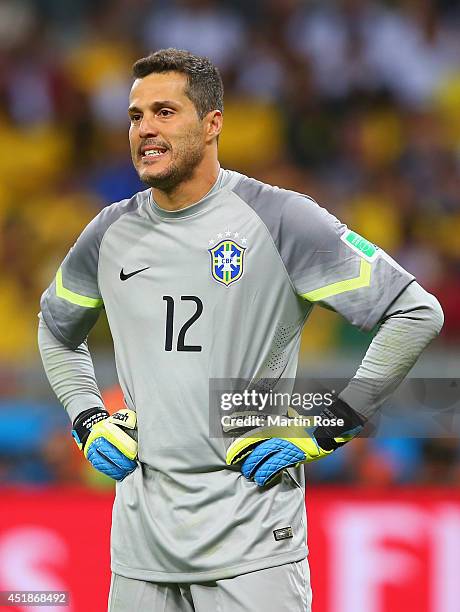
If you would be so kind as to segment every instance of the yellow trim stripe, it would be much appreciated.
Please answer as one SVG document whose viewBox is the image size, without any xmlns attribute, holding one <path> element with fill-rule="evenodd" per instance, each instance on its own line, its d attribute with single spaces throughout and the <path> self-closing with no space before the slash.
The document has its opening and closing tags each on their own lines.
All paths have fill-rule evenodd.
<svg viewBox="0 0 460 612">
<path fill-rule="evenodd" d="M 103 303 L 102 299 L 91 298 L 84 296 L 78 294 L 70 290 L 66 289 L 63 285 L 62 276 L 62 272 L 61 268 L 59 268 L 56 275 L 56 292 L 57 296 L 73 304 L 84 307 L 89 308 L 96 308 L 101 307 Z"/>
<path fill-rule="evenodd" d="M 330 284 L 307 293 L 301 295 L 302 297 L 311 302 L 315 302 L 346 292 L 360 288 L 370 286 L 371 271 L 372 267 L 370 263 L 364 259 L 361 259 L 360 270 L 359 276 L 354 278 Z"/>
</svg>

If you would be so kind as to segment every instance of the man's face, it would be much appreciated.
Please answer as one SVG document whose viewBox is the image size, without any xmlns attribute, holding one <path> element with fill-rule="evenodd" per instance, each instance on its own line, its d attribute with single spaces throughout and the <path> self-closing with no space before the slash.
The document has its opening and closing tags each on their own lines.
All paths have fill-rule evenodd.
<svg viewBox="0 0 460 612">
<path fill-rule="evenodd" d="M 141 180 L 151 187 L 166 191 L 170 191 L 183 181 L 191 178 L 197 165 L 202 161 L 205 151 L 205 133 L 204 122 L 199 119 L 195 106 L 185 93 L 187 79 L 185 75 L 177 72 L 153 73 L 141 79 L 136 79 L 131 90 L 129 111 L 130 123 L 129 137 L 132 160 Z"/>
</svg>

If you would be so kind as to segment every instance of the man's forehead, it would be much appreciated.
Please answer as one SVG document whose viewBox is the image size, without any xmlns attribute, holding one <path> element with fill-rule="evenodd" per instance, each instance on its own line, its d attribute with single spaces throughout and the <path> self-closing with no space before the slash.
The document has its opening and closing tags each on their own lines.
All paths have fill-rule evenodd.
<svg viewBox="0 0 460 612">
<path fill-rule="evenodd" d="M 188 80 L 184 74 L 176 72 L 167 72 L 165 73 L 154 73 L 150 74 L 145 77 L 136 79 L 132 86 L 130 94 L 130 101 L 132 104 L 135 99 L 147 97 L 151 103 L 155 100 L 173 100 L 175 99 L 181 102 L 188 99 L 185 93 L 185 88 Z"/>
</svg>

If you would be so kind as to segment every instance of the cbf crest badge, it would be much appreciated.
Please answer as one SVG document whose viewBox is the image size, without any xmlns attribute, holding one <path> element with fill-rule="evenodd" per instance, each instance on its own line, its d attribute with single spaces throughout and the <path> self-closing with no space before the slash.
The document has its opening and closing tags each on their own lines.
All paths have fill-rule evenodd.
<svg viewBox="0 0 460 612">
<path fill-rule="evenodd" d="M 241 246 L 231 239 L 224 239 L 212 248 L 208 249 L 211 257 L 211 273 L 213 278 L 220 283 L 228 286 L 240 279 L 243 273 L 244 267 L 244 256 L 246 248 Z"/>
</svg>

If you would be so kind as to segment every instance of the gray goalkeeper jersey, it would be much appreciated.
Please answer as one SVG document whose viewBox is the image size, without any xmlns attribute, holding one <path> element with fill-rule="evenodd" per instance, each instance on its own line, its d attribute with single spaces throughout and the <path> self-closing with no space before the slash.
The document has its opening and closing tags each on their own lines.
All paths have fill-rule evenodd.
<svg viewBox="0 0 460 612">
<path fill-rule="evenodd" d="M 57 272 L 56 278 L 43 296 L 41 306 L 45 322 L 58 340 L 73 349 L 83 343 L 104 306 L 113 338 L 118 375 L 127 406 L 137 411 L 140 466 L 116 487 L 111 543 L 113 572 L 129 577 L 153 581 L 188 582 L 215 580 L 302 559 L 307 555 L 303 471 L 292 469 L 273 485 L 262 490 L 225 463 L 227 440 L 209 435 L 210 379 L 238 378 L 256 380 L 269 377 L 282 380 L 295 378 L 301 329 L 315 302 L 337 311 L 360 329 L 370 330 L 413 278 L 381 250 L 352 231 L 308 197 L 265 184 L 223 168 L 213 188 L 199 203 L 172 213 L 157 207 L 148 189 L 102 210 L 82 233 Z"/>
</svg>

